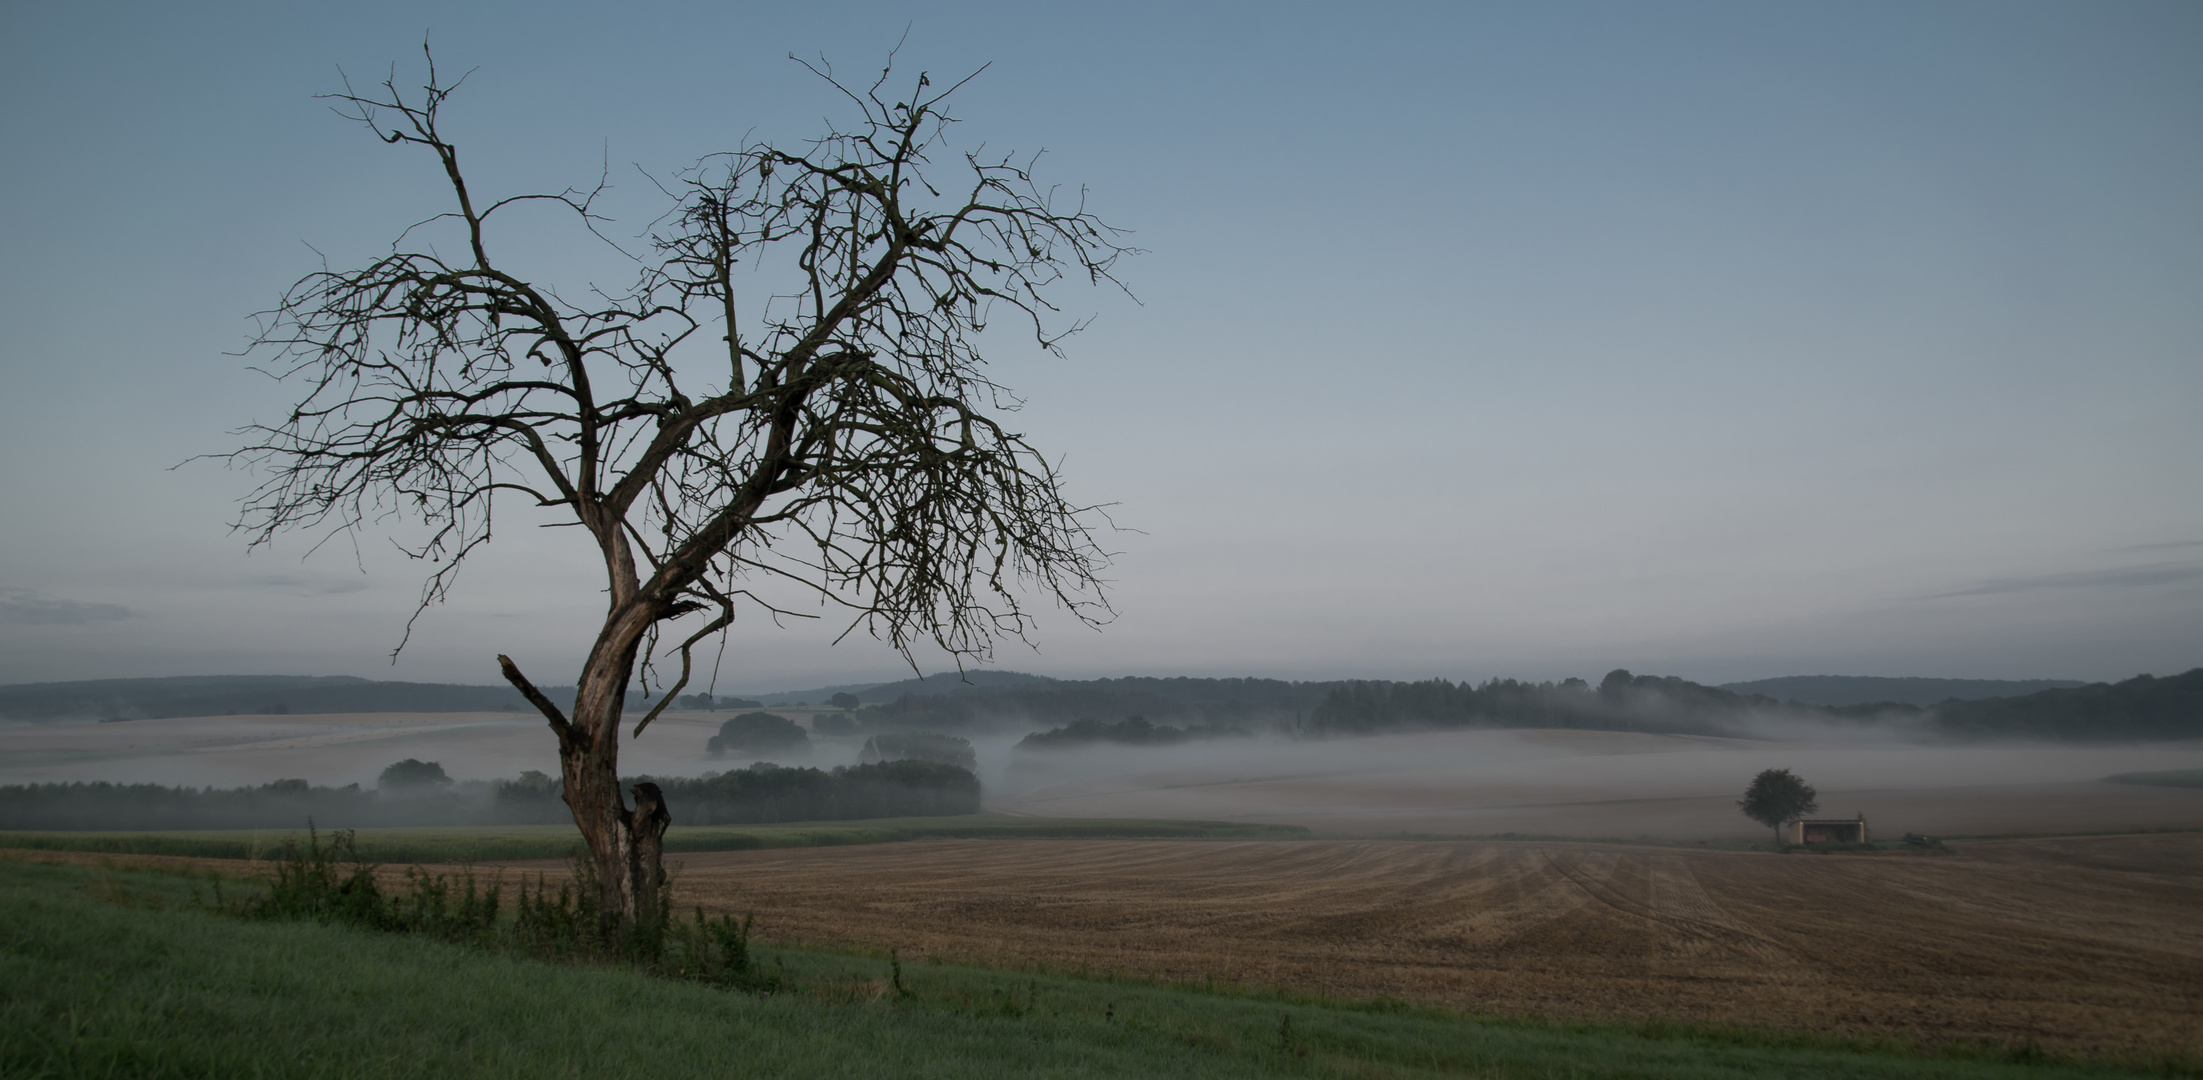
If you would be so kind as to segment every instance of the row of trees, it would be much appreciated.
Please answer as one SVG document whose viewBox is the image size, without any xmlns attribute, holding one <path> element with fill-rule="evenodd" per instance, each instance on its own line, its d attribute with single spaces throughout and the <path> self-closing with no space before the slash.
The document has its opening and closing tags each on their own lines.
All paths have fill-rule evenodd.
<svg viewBox="0 0 2203 1080">
<path fill-rule="evenodd" d="M 554 782 L 540 772 L 485 784 L 385 784 L 377 789 L 317 786 L 298 778 L 230 789 L 94 782 L 0 786 L 0 829 L 35 831 L 72 830 L 295 829 L 310 820 L 327 827 L 406 827 L 452 825 L 558 824 L 569 819 Z"/>
<path fill-rule="evenodd" d="M 726 720 L 706 745 L 707 752 L 715 758 L 729 753 L 757 757 L 803 758 L 811 752 L 811 732 L 788 718 L 766 712 L 751 712 Z M 860 762 L 867 764 L 906 759 L 940 762 L 976 772 L 976 756 L 968 739 L 926 731 L 888 731 L 867 738 L 860 752 Z M 813 718 L 813 729 L 828 735 L 854 735 L 857 730 L 855 719 L 846 715 L 821 714 Z"/>
<path fill-rule="evenodd" d="M 1535 683 L 1496 678 L 1479 685 L 1436 679 L 1417 682 L 1354 681 L 1334 686 L 1302 725 L 1306 734 L 1333 735 L 1398 729 L 1485 726 L 1553 727 L 1724 735 L 1750 715 L 1810 709 L 1669 677 L 1641 676 L 1619 669 L 1609 673 L 1596 688 L 1580 679 Z"/>
<path fill-rule="evenodd" d="M 1335 683 L 1304 683 L 1262 679 L 1128 678 L 1081 681 L 1055 681 L 950 690 L 938 693 L 904 693 L 891 702 L 864 708 L 858 714 L 868 728 L 919 728 L 950 731 L 1011 731 L 1071 723 L 1099 716 L 1143 716 L 1152 722 L 1186 728 L 1263 730 L 1292 728 L 1295 717 L 1318 704 Z"/>
<path fill-rule="evenodd" d="M 179 787 L 150 784 L 72 783 L 0 786 L 0 829 L 34 831 L 220 829 L 296 829 L 310 820 L 325 828 L 556 824 L 572 820 L 560 781 L 538 770 L 490 783 L 453 784 L 436 768 L 432 778 L 420 769 L 403 768 L 409 778 L 375 788 L 317 786 L 295 779 L 232 789 Z M 770 822 L 977 813 L 980 784 L 970 768 L 951 763 L 899 760 L 827 771 L 765 765 L 700 779 L 632 777 L 627 784 L 655 783 L 670 811 L 686 824 Z"/>
<path fill-rule="evenodd" d="M 969 769 L 939 762 L 905 759 L 824 770 L 759 763 L 748 768 L 701 778 L 639 778 L 635 783 L 654 782 L 683 825 L 739 824 L 974 814 L 981 810 L 980 783 Z"/>
<path fill-rule="evenodd" d="M 1248 736 L 1245 728 L 1197 726 L 1186 728 L 1154 724 L 1142 716 L 1135 715 L 1111 724 L 1086 717 L 1048 731 L 1029 733 L 1015 747 L 1020 750 L 1046 750 L 1069 749 L 1102 744 L 1137 746 L 1170 746 L 1194 740 Z"/>
<path fill-rule="evenodd" d="M 871 763 L 911 760 L 933 762 L 957 767 L 976 773 L 976 753 L 971 743 L 965 738 L 930 732 L 908 732 L 904 733 L 885 733 L 869 737 L 860 752 L 860 763 Z"/>
<path fill-rule="evenodd" d="M 1645 676 L 1617 669 L 1594 686 L 1581 679 L 1540 682 L 1494 679 L 1478 684 L 1446 680 L 1307 683 L 1236 679 L 1137 679 L 1053 681 L 902 696 L 854 714 L 865 730 L 989 731 L 1046 728 L 1028 737 L 1031 745 L 1107 742 L 1150 744 L 1173 741 L 1174 736 L 1137 733 L 1131 721 L 1102 722 L 1097 716 L 1139 717 L 1159 732 L 1282 732 L 1314 738 L 1390 731 L 1474 727 L 1547 727 L 1719 735 L 1753 734 L 1759 721 L 1774 719 L 1858 730 L 1874 724 L 1898 724 L 1905 735 L 1956 739 L 2043 738 L 2072 741 L 2194 738 L 2203 734 L 2203 669 L 2163 679 L 2141 676 L 2121 683 L 2046 690 L 2022 696 L 1944 703 L 1931 708 L 1893 702 L 1837 706 L 1812 705 L 1731 691 L 1670 676 Z"/>
</svg>

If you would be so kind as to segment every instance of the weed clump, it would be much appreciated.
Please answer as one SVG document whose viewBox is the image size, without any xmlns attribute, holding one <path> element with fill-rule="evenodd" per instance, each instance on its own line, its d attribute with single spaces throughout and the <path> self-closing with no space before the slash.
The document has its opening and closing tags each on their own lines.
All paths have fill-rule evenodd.
<svg viewBox="0 0 2203 1080">
<path fill-rule="evenodd" d="M 572 963 L 625 964 L 662 976 L 762 994 L 788 989 L 783 977 L 757 969 L 748 950 L 754 916 L 711 918 L 697 905 L 692 923 L 677 925 L 670 915 L 670 890 L 660 890 L 659 910 L 630 926 L 608 929 L 597 899 L 592 862 L 576 857 L 570 860 L 575 875 L 553 889 L 545 876 L 520 877 L 510 918 L 501 917 L 505 892 L 502 872 L 483 883 L 469 866 L 454 875 L 407 867 L 400 889 L 385 891 L 375 865 L 361 856 L 352 830 L 336 830 L 325 847 L 311 822 L 305 844 L 289 838 L 274 856 L 275 878 L 265 890 L 231 904 L 216 894 L 216 908 L 250 919 L 311 920 L 388 932 L 423 935 L 442 941 Z"/>
</svg>

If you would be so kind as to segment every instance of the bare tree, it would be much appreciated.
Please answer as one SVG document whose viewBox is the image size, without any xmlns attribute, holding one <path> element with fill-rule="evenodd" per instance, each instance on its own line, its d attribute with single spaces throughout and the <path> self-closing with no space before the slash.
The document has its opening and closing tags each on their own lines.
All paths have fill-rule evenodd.
<svg viewBox="0 0 2203 1080">
<path fill-rule="evenodd" d="M 306 391 L 283 423 L 251 426 L 233 460 L 264 472 L 239 521 L 256 546 L 291 528 L 351 532 L 397 518 L 427 529 L 410 554 L 436 562 L 414 617 L 449 593 L 457 570 L 492 537 L 493 506 L 521 496 L 578 524 L 603 561 L 609 604 L 566 711 L 499 654 L 500 671 L 545 717 L 559 741 L 566 800 L 592 854 L 608 933 L 655 914 L 666 809 L 655 785 L 637 784 L 629 807 L 618 782 L 619 726 L 639 657 L 646 668 L 670 622 L 698 616 L 664 636 L 681 672 L 630 732 L 635 738 L 690 680 L 692 648 L 734 621 L 739 602 L 782 614 L 749 583 L 772 578 L 812 591 L 904 656 L 929 643 L 959 657 L 984 658 L 1001 636 L 1024 639 L 1033 626 L 1022 592 L 1056 602 L 1089 624 L 1106 617 L 1092 509 L 1069 502 L 1054 466 L 1005 421 L 1019 401 L 986 376 L 979 342 L 991 316 L 1006 315 L 1050 353 L 1073 330 L 1046 295 L 1067 276 L 1115 286 L 1120 233 L 1032 178 L 1032 160 L 947 149 L 946 90 L 920 73 L 901 97 L 887 90 L 893 60 L 870 85 L 852 86 L 809 64 L 848 100 L 854 118 L 791 150 L 753 141 L 656 182 L 670 205 L 630 253 L 603 235 L 597 189 L 483 199 L 472 192 L 438 119 L 457 83 L 440 81 L 430 57 L 426 86 L 408 94 L 393 77 L 374 90 L 331 95 L 340 112 L 389 142 L 435 156 L 455 206 L 402 232 L 389 254 L 356 269 L 324 269 L 300 279 L 262 319 L 253 347 L 267 372 Z M 493 255 L 492 220 L 522 205 L 547 206 L 574 224 L 577 238 L 621 250 L 637 269 L 633 284 L 572 299 Z"/>
</svg>

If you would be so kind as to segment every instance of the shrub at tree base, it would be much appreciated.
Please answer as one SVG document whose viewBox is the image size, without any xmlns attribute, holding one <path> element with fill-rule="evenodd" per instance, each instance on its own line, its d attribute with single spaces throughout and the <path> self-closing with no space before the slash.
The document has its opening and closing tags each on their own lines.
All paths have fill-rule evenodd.
<svg viewBox="0 0 2203 1080">
<path fill-rule="evenodd" d="M 501 874 L 483 884 L 469 868 L 456 875 L 431 874 L 415 866 L 406 870 L 404 891 L 390 895 L 381 888 L 374 865 L 360 858 L 352 831 L 336 830 L 326 848 L 311 828 L 306 846 L 288 840 L 276 862 L 276 879 L 266 891 L 231 904 L 216 895 L 217 907 L 255 919 L 306 919 L 430 937 L 489 950 L 518 952 L 546 959 L 632 962 L 659 975 L 755 991 L 784 989 L 781 978 L 752 968 L 748 945 L 752 919 L 708 918 L 699 905 L 686 924 L 670 918 L 669 901 L 662 899 L 655 918 L 628 922 L 603 918 L 589 859 L 572 858 L 575 878 L 552 892 L 542 874 L 531 889 L 525 876 L 520 877 L 512 919 L 500 919 L 504 888 Z"/>
</svg>

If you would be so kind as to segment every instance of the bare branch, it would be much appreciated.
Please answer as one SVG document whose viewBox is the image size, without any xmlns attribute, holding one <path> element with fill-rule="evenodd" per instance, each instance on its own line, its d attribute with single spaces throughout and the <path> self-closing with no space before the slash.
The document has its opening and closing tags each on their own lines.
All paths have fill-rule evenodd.
<svg viewBox="0 0 2203 1080">
<path fill-rule="evenodd" d="M 605 620 L 582 666 L 570 720 L 501 657 L 501 669 L 559 731 L 569 800 L 595 852 L 631 850 L 605 837 L 634 827 L 617 785 L 618 722 L 639 661 L 644 682 L 674 619 L 711 610 L 704 629 L 680 636 L 681 675 L 633 729 L 638 736 L 690 680 L 694 646 L 731 625 L 741 604 L 791 615 L 742 585 L 751 575 L 803 589 L 911 663 L 930 644 L 963 663 L 987 658 L 1000 638 L 1030 639 L 1033 593 L 1090 625 L 1108 620 L 1097 509 L 1070 500 L 1058 469 L 1011 422 L 1020 400 L 992 378 L 981 344 L 994 318 L 1011 318 L 1039 353 L 1055 353 L 1084 322 L 1063 318 L 1055 295 L 1068 280 L 1117 287 L 1124 235 L 1035 177 L 1040 159 L 951 146 L 950 98 L 979 71 L 938 90 L 924 72 L 894 95 L 892 59 L 869 86 L 843 85 L 824 63 L 806 65 L 851 103 L 852 121 L 799 145 L 748 142 L 652 182 L 671 202 L 631 253 L 604 237 L 596 205 L 607 184 L 477 198 L 441 118 L 453 91 L 430 65 L 422 88 L 402 89 L 395 72 L 379 86 L 332 95 L 335 109 L 388 144 L 434 158 L 451 202 L 399 233 L 389 252 L 352 270 L 322 265 L 261 314 L 250 352 L 269 375 L 299 387 L 289 416 L 248 427 L 230 462 L 262 471 L 237 523 L 255 546 L 296 528 L 348 536 L 399 521 L 421 529 L 401 550 L 433 564 L 408 627 L 449 593 L 462 566 L 491 540 L 497 497 L 520 497 L 588 533 L 604 565 Z M 611 244 L 633 281 L 560 288 L 501 256 L 502 211 L 523 205 L 553 212 L 582 244 Z"/>
</svg>

